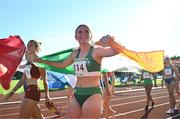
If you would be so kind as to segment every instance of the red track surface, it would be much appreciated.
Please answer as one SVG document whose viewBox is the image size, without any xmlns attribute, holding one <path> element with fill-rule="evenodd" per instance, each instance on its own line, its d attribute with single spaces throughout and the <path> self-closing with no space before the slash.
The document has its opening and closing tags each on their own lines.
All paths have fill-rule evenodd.
<svg viewBox="0 0 180 119">
<path fill-rule="evenodd" d="M 112 96 L 111 101 L 111 105 L 113 109 L 117 112 L 115 116 L 116 118 L 127 119 L 144 119 L 148 118 L 149 119 L 154 118 L 158 119 L 162 118 L 162 119 L 166 118 L 180 118 L 180 116 L 178 117 L 178 115 L 179 114 L 175 115 L 166 114 L 167 109 L 168 111 L 169 105 L 169 99 L 168 94 L 166 88 L 154 88 L 152 91 L 152 96 L 155 102 L 155 104 L 154 108 L 149 108 L 149 111 L 144 111 L 144 109 L 146 102 L 146 95 L 143 87 L 133 87 L 133 89 L 129 90 L 128 90 L 124 88 L 116 88 L 116 91 L 114 96 Z M 8 104 L 5 102 L 3 102 L 3 95 L 0 95 L 0 118 L 9 118 L 7 119 L 14 118 L 18 118 L 19 109 L 20 105 L 20 101 L 23 96 L 23 94 L 17 94 L 12 97 L 12 98 L 10 102 L 12 103 Z M 50 92 L 50 95 L 56 107 L 61 107 L 66 108 L 65 101 L 66 103 L 66 90 L 62 91 L 58 91 Z M 44 103 L 44 94 L 42 94 L 42 98 L 40 102 L 41 110 L 44 115 L 46 119 L 53 118 L 57 118 L 57 115 L 47 109 Z M 180 97 L 176 96 L 177 102 L 178 103 L 180 103 Z"/>
</svg>

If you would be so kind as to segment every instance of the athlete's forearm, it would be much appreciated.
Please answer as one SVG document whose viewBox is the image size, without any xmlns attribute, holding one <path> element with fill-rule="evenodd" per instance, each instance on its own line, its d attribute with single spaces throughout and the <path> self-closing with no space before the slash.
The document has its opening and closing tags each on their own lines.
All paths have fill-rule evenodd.
<svg viewBox="0 0 180 119">
<path fill-rule="evenodd" d="M 41 60 L 40 63 L 48 64 L 48 65 L 58 68 L 64 68 L 65 66 L 64 67 L 63 62 L 55 62 L 51 61 Z"/>
<path fill-rule="evenodd" d="M 50 98 L 49 94 L 49 90 L 47 82 L 44 78 L 43 81 L 45 92 L 45 98 Z"/>
<path fill-rule="evenodd" d="M 25 80 L 25 76 L 23 75 L 21 79 L 20 79 L 16 85 L 12 90 L 12 92 L 15 92 L 24 84 Z"/>
</svg>

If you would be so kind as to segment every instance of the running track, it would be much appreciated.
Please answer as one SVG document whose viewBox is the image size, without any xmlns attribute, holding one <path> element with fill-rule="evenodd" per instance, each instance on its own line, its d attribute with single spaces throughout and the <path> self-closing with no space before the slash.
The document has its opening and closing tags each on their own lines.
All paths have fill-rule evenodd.
<svg viewBox="0 0 180 119">
<path fill-rule="evenodd" d="M 116 88 L 115 95 L 111 97 L 111 102 L 110 102 L 113 109 L 117 112 L 115 116 L 118 119 L 118 118 L 125 119 L 147 119 L 145 118 L 152 119 L 160 119 L 170 118 L 168 119 L 175 118 L 180 118 L 180 114 L 179 116 L 177 111 L 175 115 L 166 114 L 167 109 L 168 111 L 169 104 L 168 100 L 169 102 L 168 94 L 166 88 L 160 88 L 162 87 L 154 88 L 153 88 L 152 92 L 152 96 L 155 102 L 155 104 L 154 108 L 149 108 L 149 111 L 144 111 L 144 109 L 146 102 L 146 95 L 143 87 L 132 87 L 132 89 L 127 89 L 120 87 L 122 88 Z M 7 119 L 14 118 L 18 118 L 18 114 L 20 105 L 20 101 L 23 96 L 23 94 L 17 94 L 12 97 L 12 98 L 10 102 L 3 102 L 3 97 L 4 96 L 0 95 L 0 118 L 9 118 Z M 60 104 L 64 110 L 66 107 L 66 101 L 67 97 L 66 96 L 66 92 L 68 91 L 64 90 L 62 91 L 58 91 L 50 92 L 50 95 L 56 107 L 60 107 Z M 40 102 L 41 110 L 44 115 L 46 119 L 58 118 L 59 117 L 52 112 L 48 110 L 44 104 L 44 94 L 42 94 L 42 98 Z M 180 105 L 180 97 L 176 96 L 177 103 L 179 103 Z"/>
</svg>

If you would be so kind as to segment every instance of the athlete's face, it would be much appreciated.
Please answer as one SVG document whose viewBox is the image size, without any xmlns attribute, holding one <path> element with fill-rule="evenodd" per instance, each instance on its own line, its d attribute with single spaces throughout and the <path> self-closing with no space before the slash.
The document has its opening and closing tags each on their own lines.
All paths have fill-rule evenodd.
<svg viewBox="0 0 180 119">
<path fill-rule="evenodd" d="M 88 28 L 85 26 L 81 26 L 77 29 L 75 37 L 78 41 L 80 44 L 88 43 L 90 38 L 90 32 L 89 28 Z"/>
<path fill-rule="evenodd" d="M 169 58 L 166 58 L 164 61 L 165 66 L 169 66 L 170 62 Z"/>
<path fill-rule="evenodd" d="M 30 41 L 27 45 L 27 50 L 25 56 L 26 59 L 31 62 L 31 60 L 32 62 L 34 58 L 38 56 L 35 55 L 36 52 L 37 54 L 38 46 L 37 48 L 37 43 L 33 41 Z"/>
<path fill-rule="evenodd" d="M 37 48 L 35 42 L 32 41 L 28 43 L 27 45 L 27 49 L 28 53 L 30 51 L 36 51 Z"/>
</svg>

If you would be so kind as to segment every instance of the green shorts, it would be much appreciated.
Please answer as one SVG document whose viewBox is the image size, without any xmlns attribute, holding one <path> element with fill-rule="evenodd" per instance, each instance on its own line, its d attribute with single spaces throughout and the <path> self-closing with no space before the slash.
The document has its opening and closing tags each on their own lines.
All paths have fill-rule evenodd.
<svg viewBox="0 0 180 119">
<path fill-rule="evenodd" d="M 83 103 L 89 98 L 87 97 L 89 97 L 95 94 L 99 94 L 102 95 L 102 92 L 100 87 L 86 87 L 88 88 L 84 87 L 76 87 L 75 90 L 74 94 L 75 98 L 82 108 Z"/>
<path fill-rule="evenodd" d="M 152 85 L 152 80 L 150 79 L 144 79 L 144 85 Z"/>
</svg>

